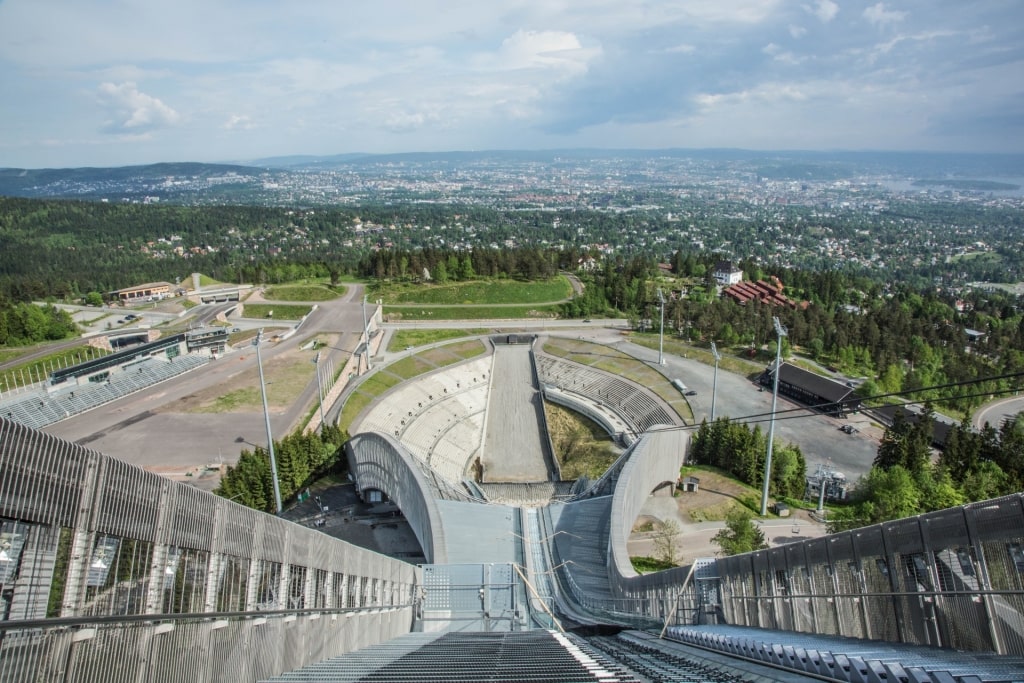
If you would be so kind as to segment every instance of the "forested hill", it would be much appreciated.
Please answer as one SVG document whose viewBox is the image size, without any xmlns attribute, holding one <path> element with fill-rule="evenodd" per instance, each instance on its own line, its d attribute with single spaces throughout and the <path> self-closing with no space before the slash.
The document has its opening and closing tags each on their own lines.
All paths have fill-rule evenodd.
<svg viewBox="0 0 1024 683">
<path fill-rule="evenodd" d="M 155 205 L 0 198 L 0 295 L 17 300 L 41 299 L 52 296 L 63 298 L 91 291 L 106 292 L 136 283 L 174 279 L 195 271 L 224 275 L 226 266 L 262 261 L 282 243 L 290 243 L 288 228 L 294 220 L 285 209 L 238 206 L 187 207 L 172 205 Z M 336 220 L 349 222 L 351 217 L 338 215 Z"/>
<path fill-rule="evenodd" d="M 28 169 L 0 168 L 0 195 L 15 197 L 74 197 L 86 199 L 101 199 L 109 197 L 143 197 L 148 194 L 166 196 L 177 188 L 186 189 L 191 183 L 202 182 L 204 186 L 214 181 L 238 183 L 252 180 L 265 173 L 264 169 L 235 165 L 190 163 L 160 163 L 148 165 L 107 168 Z"/>
</svg>

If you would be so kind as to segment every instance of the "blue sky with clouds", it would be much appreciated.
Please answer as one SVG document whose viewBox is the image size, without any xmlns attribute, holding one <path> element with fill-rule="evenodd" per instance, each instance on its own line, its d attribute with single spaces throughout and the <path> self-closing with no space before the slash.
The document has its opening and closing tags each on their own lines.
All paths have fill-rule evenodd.
<svg viewBox="0 0 1024 683">
<path fill-rule="evenodd" d="M 1024 0 L 603 0 L 288 0 L 0 0 L 0 167 L 101 166 L 183 160 L 222 161 L 292 154 L 579 147 L 736 147 L 756 149 L 874 149 L 1024 152 Z"/>
</svg>

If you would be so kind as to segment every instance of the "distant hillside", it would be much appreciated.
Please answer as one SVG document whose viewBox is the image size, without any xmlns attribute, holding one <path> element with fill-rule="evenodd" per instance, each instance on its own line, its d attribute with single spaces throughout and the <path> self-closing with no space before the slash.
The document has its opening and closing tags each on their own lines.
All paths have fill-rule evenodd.
<svg viewBox="0 0 1024 683">
<path fill-rule="evenodd" d="M 185 183 L 191 180 L 206 181 L 216 178 L 250 178 L 261 174 L 262 170 L 246 166 L 187 162 L 122 167 L 100 168 L 87 167 L 64 169 L 0 169 L 0 195 L 38 198 L 55 197 L 102 198 L 111 193 L 133 195 L 170 188 L 176 183 Z"/>
<path fill-rule="evenodd" d="M 273 157 L 229 164 L 169 163 L 113 168 L 33 169 L 0 169 L 0 196 L 35 198 L 67 198 L 150 203 L 157 201 L 191 204 L 322 205 L 371 198 L 384 201 L 451 200 L 450 190 L 434 191 L 428 188 L 433 173 L 455 171 L 478 175 L 482 183 L 502 183 L 503 174 L 526 173 L 537 178 L 538 188 L 550 189 L 538 170 L 564 171 L 594 187 L 608 177 L 627 178 L 638 185 L 729 178 L 750 182 L 768 181 L 827 182 L 864 177 L 885 177 L 912 180 L 943 178 L 947 187 L 951 181 L 992 182 L 1003 178 L 1015 184 L 1024 176 L 1024 155 L 930 153 L 926 152 L 770 151 L 731 149 L 583 149 L 416 152 L 385 154 L 351 153 L 324 156 L 300 155 Z M 386 178 L 388 190 L 380 190 L 379 178 Z M 336 170 L 346 175 L 341 180 L 331 176 Z"/>
<path fill-rule="evenodd" d="M 574 148 L 541 150 L 487 150 L 395 153 L 387 154 L 355 153 L 322 156 L 302 155 L 266 158 L 242 163 L 267 168 L 326 170 L 397 164 L 427 165 L 501 163 L 515 164 L 526 162 L 548 164 L 618 159 L 633 160 L 665 158 L 690 159 L 712 164 L 745 163 L 758 171 L 760 176 L 775 179 L 834 179 L 865 173 L 888 173 L 907 176 L 928 176 L 939 170 L 946 174 L 960 177 L 995 176 L 1024 176 L 1024 154 L 982 154 L 927 152 L 860 151 L 752 150 L 729 148 L 688 149 L 678 148 L 656 149 L 614 149 Z"/>
</svg>

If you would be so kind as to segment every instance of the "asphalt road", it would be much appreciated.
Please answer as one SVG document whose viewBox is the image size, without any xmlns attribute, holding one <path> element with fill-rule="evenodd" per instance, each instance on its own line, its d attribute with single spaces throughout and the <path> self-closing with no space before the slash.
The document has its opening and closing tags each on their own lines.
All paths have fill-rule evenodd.
<svg viewBox="0 0 1024 683">
<path fill-rule="evenodd" d="M 790 442 L 799 446 L 806 460 L 808 472 L 814 472 L 820 463 L 843 473 L 851 481 L 868 472 L 875 457 L 882 431 L 872 425 L 866 416 L 858 415 L 842 420 L 805 410 L 800 410 L 800 406 L 780 396 L 778 402 L 775 435 L 777 441 Z M 716 416 L 755 422 L 767 433 L 771 411 L 771 391 L 762 391 L 750 378 L 719 369 L 718 374 Z M 696 395 L 687 397 L 697 423 L 710 416 L 714 378 L 714 367 L 695 360 L 666 353 L 663 371 L 670 379 L 681 379 L 688 389 L 696 391 Z M 601 330 L 583 337 L 602 343 L 609 343 L 624 352 L 657 367 L 658 351 L 622 340 L 619 331 Z M 849 436 L 838 429 L 844 424 L 852 424 L 859 430 Z"/>
<path fill-rule="evenodd" d="M 998 429 L 1002 424 L 1004 420 L 1015 417 L 1019 412 L 1024 412 L 1024 397 L 1010 397 L 997 400 L 978 409 L 972 417 L 973 426 L 980 430 L 987 423 Z"/>
<path fill-rule="evenodd" d="M 266 445 L 265 421 L 261 411 L 246 413 L 185 413 L 191 396 L 215 386 L 250 381 L 253 387 L 258 386 L 256 355 L 251 347 L 242 347 L 201 368 L 120 400 L 47 427 L 45 431 L 68 440 L 75 441 L 106 454 L 167 474 L 182 474 L 191 468 L 222 462 L 233 464 L 243 448 Z M 320 362 L 332 361 L 335 368 L 341 367 L 355 346 L 355 339 L 362 328 L 361 287 L 351 287 L 344 297 L 318 305 L 295 335 L 280 343 L 264 342 L 259 349 L 265 369 L 277 357 L 296 351 L 302 342 L 319 333 L 339 333 L 340 345 L 324 349 Z M 286 411 L 270 412 L 271 432 L 278 438 L 290 431 L 312 406 L 318 388 L 314 376 L 299 397 Z M 248 326 L 262 325 L 265 321 L 243 321 Z"/>
<path fill-rule="evenodd" d="M 821 463 L 845 474 L 850 482 L 868 472 L 875 457 L 882 432 L 863 415 L 855 415 L 843 420 L 803 409 L 781 395 L 778 400 L 775 436 L 777 440 L 797 444 L 804 455 L 809 473 L 814 472 Z M 716 416 L 746 421 L 756 421 L 767 434 L 771 411 L 772 395 L 770 391 L 762 391 L 750 378 L 721 370 L 718 374 Z M 696 420 L 710 417 L 714 367 L 694 360 L 666 354 L 666 370 L 669 375 L 678 375 L 689 388 L 697 391 L 697 395 L 688 398 Z M 628 343 L 619 347 L 656 364 L 658 352 Z M 849 436 L 838 430 L 843 424 L 853 424 L 859 431 Z"/>
</svg>

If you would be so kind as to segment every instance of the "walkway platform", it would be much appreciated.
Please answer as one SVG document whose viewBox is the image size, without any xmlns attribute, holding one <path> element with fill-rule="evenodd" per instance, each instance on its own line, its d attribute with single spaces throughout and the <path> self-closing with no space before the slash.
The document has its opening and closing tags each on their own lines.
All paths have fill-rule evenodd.
<svg viewBox="0 0 1024 683">
<path fill-rule="evenodd" d="M 759 662 L 826 679 L 864 683 L 900 682 L 919 683 L 1016 683 L 1024 680 L 1024 658 L 983 653 L 967 652 L 888 642 L 723 625 L 679 626 L 668 629 L 667 638 L 732 656 Z"/>
</svg>

